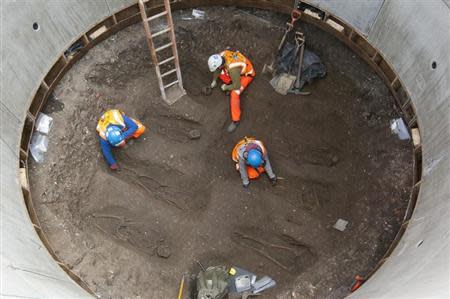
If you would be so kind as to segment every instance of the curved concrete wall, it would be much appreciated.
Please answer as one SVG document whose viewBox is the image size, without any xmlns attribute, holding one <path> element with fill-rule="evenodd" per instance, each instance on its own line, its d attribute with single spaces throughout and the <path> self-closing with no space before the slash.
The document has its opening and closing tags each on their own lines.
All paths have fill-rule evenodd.
<svg viewBox="0 0 450 299">
<path fill-rule="evenodd" d="M 450 3 L 446 0 L 401 1 L 375 0 L 356 1 L 310 0 L 308 2 L 329 12 L 351 25 L 373 45 L 394 68 L 416 108 L 417 121 L 421 128 L 423 160 L 423 171 L 420 192 L 416 207 L 405 232 L 398 245 L 384 264 L 351 298 L 450 298 L 450 292 L 450 202 L 450 58 Z M 35 230 L 27 212 L 19 179 L 20 137 L 31 101 L 49 70 L 58 60 L 63 51 L 84 33 L 106 17 L 136 1 L 130 0 L 63 1 L 53 0 L 6 0 L 1 2 L 1 92 L 0 104 L 1 118 L 0 159 L 1 183 L 0 187 L 1 211 L 1 278 L 0 297 L 38 298 L 82 298 L 91 296 L 70 278 L 58 265 L 43 245 Z M 287 12 L 292 1 L 272 1 Z M 37 22 L 40 27 L 38 31 L 33 31 L 32 22 Z M 227 4 L 239 3 L 225 0 L 215 2 Z M 431 68 L 432 62 L 436 62 L 437 68 Z"/>
</svg>

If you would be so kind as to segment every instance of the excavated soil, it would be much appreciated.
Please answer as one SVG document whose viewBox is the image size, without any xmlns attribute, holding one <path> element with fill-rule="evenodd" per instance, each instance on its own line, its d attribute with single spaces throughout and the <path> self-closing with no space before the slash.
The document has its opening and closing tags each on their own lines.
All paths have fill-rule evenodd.
<svg viewBox="0 0 450 299">
<path fill-rule="evenodd" d="M 270 62 L 283 33 L 287 16 L 262 11 L 231 8 L 207 8 L 205 20 L 192 19 L 191 11 L 177 11 L 174 16 L 186 96 L 170 107 L 162 101 L 141 24 L 130 26 L 90 50 L 67 74 L 59 84 L 44 111 L 55 119 L 44 164 L 30 163 L 31 188 L 37 211 L 43 227 L 57 255 L 102 298 L 175 298 L 181 276 L 186 275 L 189 287 L 201 265 L 235 265 L 276 280 L 277 286 L 259 298 L 338 298 L 346 295 L 355 275 L 367 276 L 386 251 L 398 230 L 406 207 L 412 182 L 412 154 L 410 142 L 401 141 L 389 131 L 389 120 L 399 116 L 392 97 L 382 82 L 367 65 L 333 37 L 306 24 L 301 25 L 306 35 L 308 47 L 320 56 L 329 71 L 326 77 L 305 88 L 313 93 L 309 96 L 282 96 L 274 92 L 261 71 L 264 64 Z M 239 49 L 253 61 L 258 75 L 242 97 L 243 119 L 237 131 L 232 134 L 226 132 L 229 116 L 229 99 L 218 88 L 209 96 L 201 95 L 201 88 L 211 81 L 206 62 L 209 55 L 228 47 Z M 148 126 L 145 134 L 126 148 L 114 151 L 121 170 L 111 172 L 102 157 L 95 129 L 98 117 L 109 108 L 119 108 Z M 278 186 L 272 187 L 266 176 L 252 182 L 248 191 L 244 190 L 230 157 L 233 145 L 245 135 L 258 137 L 267 145 L 275 172 L 280 178 Z M 340 218 L 350 222 L 345 231 L 337 231 L 331 226 Z M 201 131 L 201 139 L 189 139 L 189 131 L 194 129 Z"/>
</svg>

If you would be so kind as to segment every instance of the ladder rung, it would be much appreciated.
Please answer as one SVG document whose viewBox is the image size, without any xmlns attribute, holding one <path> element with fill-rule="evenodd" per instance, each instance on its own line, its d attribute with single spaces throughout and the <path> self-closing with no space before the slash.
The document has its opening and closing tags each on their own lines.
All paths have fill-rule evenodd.
<svg viewBox="0 0 450 299">
<path fill-rule="evenodd" d="M 177 80 L 164 86 L 164 89 L 166 89 L 178 83 L 180 81 Z"/>
<path fill-rule="evenodd" d="M 177 68 L 176 68 L 174 69 L 173 69 L 161 75 L 161 77 L 164 77 L 175 72 L 176 70 L 177 72 Z"/>
<path fill-rule="evenodd" d="M 148 18 L 147 21 L 150 21 L 162 16 L 167 14 L 167 11 L 162 11 L 164 12 L 159 13 Z"/>
<path fill-rule="evenodd" d="M 155 37 L 170 31 L 171 29 L 170 25 L 169 27 L 158 32 L 154 34 L 152 34 L 152 37 Z"/>
<path fill-rule="evenodd" d="M 172 42 L 171 42 L 167 44 L 155 49 L 156 52 L 160 51 L 169 47 L 172 45 Z"/>
<path fill-rule="evenodd" d="M 175 56 L 173 56 L 171 57 L 166 59 L 158 63 L 158 66 L 166 63 L 171 61 L 175 59 Z"/>
</svg>

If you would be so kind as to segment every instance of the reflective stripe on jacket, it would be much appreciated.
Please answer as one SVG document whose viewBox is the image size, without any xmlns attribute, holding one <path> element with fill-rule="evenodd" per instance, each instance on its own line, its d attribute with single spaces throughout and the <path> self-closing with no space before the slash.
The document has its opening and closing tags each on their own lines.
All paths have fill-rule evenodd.
<svg viewBox="0 0 450 299">
<path fill-rule="evenodd" d="M 231 68 L 240 67 L 241 69 L 241 75 L 248 76 L 254 76 L 255 72 L 252 64 L 249 59 L 246 58 L 243 54 L 238 51 L 234 51 L 226 50 L 219 54 L 224 58 L 225 62 L 225 71 L 228 72 Z"/>
</svg>

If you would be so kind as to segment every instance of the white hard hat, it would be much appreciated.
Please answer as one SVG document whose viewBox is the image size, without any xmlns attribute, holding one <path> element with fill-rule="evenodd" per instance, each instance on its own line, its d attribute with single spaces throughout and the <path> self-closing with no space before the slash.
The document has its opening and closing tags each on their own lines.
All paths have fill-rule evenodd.
<svg viewBox="0 0 450 299">
<path fill-rule="evenodd" d="M 223 59 L 220 55 L 216 54 L 213 55 L 208 58 L 208 62 L 209 70 L 212 72 L 216 71 L 222 64 L 223 61 L 221 60 Z"/>
</svg>

